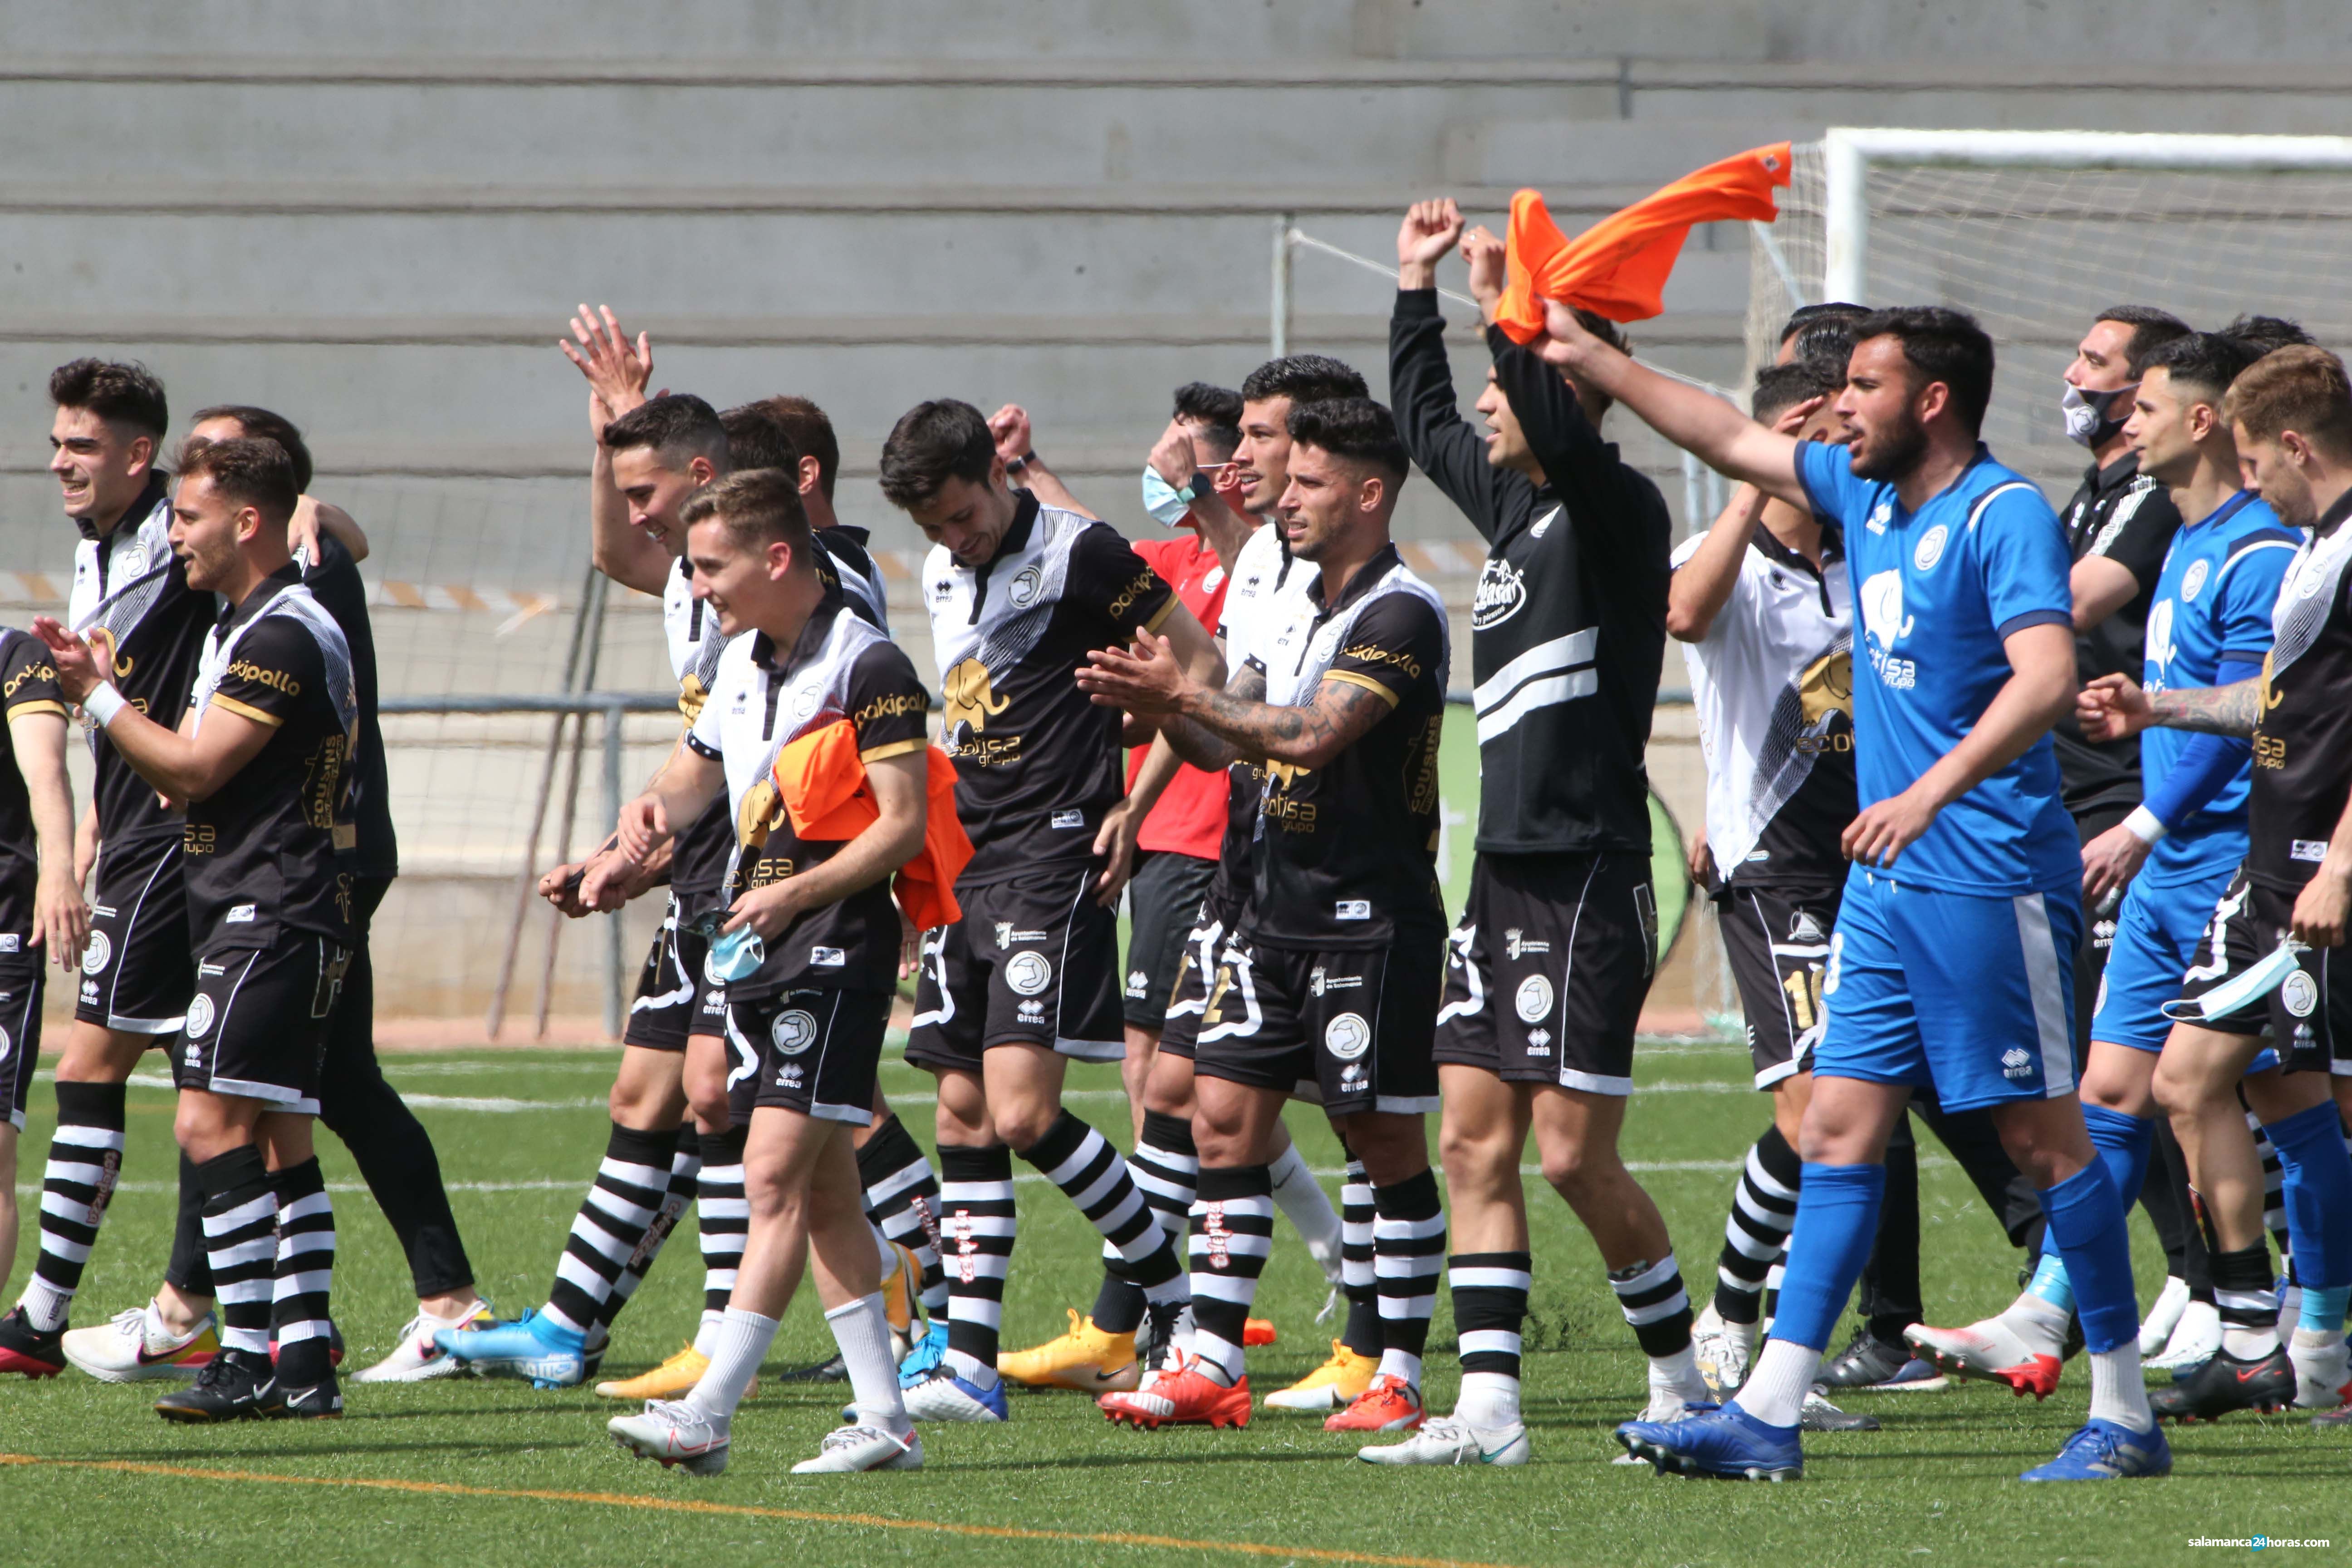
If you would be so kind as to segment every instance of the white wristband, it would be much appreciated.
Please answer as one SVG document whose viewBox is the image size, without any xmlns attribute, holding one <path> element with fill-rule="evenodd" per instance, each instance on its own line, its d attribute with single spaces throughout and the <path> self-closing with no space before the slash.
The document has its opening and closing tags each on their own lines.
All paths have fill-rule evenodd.
<svg viewBox="0 0 2352 1568">
<path fill-rule="evenodd" d="M 2165 824 L 2143 805 L 2134 808 L 2124 821 L 2123 826 L 2131 831 L 2144 845 L 2152 846 L 2168 835 L 2168 830 Z"/>
<path fill-rule="evenodd" d="M 83 710 L 101 727 L 109 725 L 115 717 L 129 708 L 129 702 L 112 684 L 101 684 L 93 689 L 82 702 Z"/>
</svg>

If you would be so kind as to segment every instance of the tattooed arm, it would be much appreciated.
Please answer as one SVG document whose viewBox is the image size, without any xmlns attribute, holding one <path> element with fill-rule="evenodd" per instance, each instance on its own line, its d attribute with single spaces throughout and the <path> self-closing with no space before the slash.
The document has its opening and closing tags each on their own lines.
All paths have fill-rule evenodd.
<svg viewBox="0 0 2352 1568">
<path fill-rule="evenodd" d="M 1307 768 L 1323 767 L 1389 713 L 1394 704 L 1385 690 L 1348 671 L 1336 672 L 1321 682 L 1310 702 L 1299 707 L 1272 706 L 1263 700 L 1265 686 L 1262 672 L 1248 669 L 1230 690 L 1194 681 L 1175 660 L 1165 639 L 1146 633 L 1130 650 L 1097 649 L 1077 674 L 1079 684 L 1097 702 L 1160 719 L 1173 748 L 1187 761 L 1212 770 L 1243 760 L 1279 762 Z"/>
<path fill-rule="evenodd" d="M 2252 736 L 2263 710 L 2264 679 L 2258 678 L 2218 687 L 2146 691 L 2127 677 L 2118 674 L 2100 677 L 2083 689 L 2077 699 L 2077 718 L 2085 737 L 2097 742 L 2126 738 L 2154 725 L 2240 738 Z"/>
</svg>

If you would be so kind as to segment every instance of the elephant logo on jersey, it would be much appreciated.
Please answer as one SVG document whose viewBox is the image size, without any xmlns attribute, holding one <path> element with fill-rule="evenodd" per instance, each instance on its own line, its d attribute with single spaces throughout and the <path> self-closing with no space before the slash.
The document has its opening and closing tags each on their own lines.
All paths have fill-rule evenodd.
<svg viewBox="0 0 2352 1568">
<path fill-rule="evenodd" d="M 1894 645 L 1912 632 L 1916 619 L 1905 613 L 1902 576 L 1896 569 L 1875 574 L 1865 582 L 1859 596 L 1874 672 L 1890 688 L 1906 690 L 1916 685 L 1916 661 L 1893 656 Z"/>
<path fill-rule="evenodd" d="M 686 724 L 690 729 L 696 721 L 708 699 L 709 693 L 698 673 L 690 672 L 681 679 L 678 706 Z"/>
<path fill-rule="evenodd" d="M 1852 716 L 1853 687 L 1850 649 L 1839 648 L 1812 661 L 1800 675 L 1797 684 L 1802 719 L 1809 731 L 1819 725 L 1833 711 Z"/>
<path fill-rule="evenodd" d="M 736 826 L 738 837 L 744 849 L 754 850 L 761 848 L 772 832 L 786 823 L 788 813 L 772 777 L 764 777 L 748 790 L 739 812 Z"/>
<path fill-rule="evenodd" d="M 2167 670 L 2176 650 L 2172 636 L 2175 620 L 2175 602 L 2169 597 L 2157 601 L 2147 623 L 2144 645 L 2145 658 L 2160 670 Z M 2182 596 L 2189 596 L 2185 584 Z"/>
<path fill-rule="evenodd" d="M 117 679 L 127 679 L 132 671 L 135 660 L 120 657 L 115 635 L 110 629 L 101 626 L 91 629 L 87 635 L 87 639 L 100 658 L 110 664 Z M 140 570 L 143 570 L 144 561 L 143 552 L 139 552 Z M 137 575 L 136 571 L 128 575 Z"/>
<path fill-rule="evenodd" d="M 976 658 L 967 658 L 948 670 L 943 682 L 943 726 L 950 736 L 961 741 L 966 738 L 959 732 L 967 728 L 972 737 L 985 732 L 989 718 L 1002 714 L 1009 704 L 1009 699 L 993 694 L 992 672 Z"/>
</svg>

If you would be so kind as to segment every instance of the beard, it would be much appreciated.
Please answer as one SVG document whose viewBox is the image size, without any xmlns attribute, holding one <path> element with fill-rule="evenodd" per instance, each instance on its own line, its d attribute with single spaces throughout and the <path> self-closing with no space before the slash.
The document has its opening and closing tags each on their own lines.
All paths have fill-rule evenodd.
<svg viewBox="0 0 2352 1568">
<path fill-rule="evenodd" d="M 1866 453 L 1857 453 L 1851 462 L 1851 470 L 1855 477 L 1873 481 L 1896 480 L 1917 467 L 1928 449 L 1929 437 L 1923 422 L 1906 410 L 1901 425 L 1885 429 L 1869 445 Z"/>
</svg>

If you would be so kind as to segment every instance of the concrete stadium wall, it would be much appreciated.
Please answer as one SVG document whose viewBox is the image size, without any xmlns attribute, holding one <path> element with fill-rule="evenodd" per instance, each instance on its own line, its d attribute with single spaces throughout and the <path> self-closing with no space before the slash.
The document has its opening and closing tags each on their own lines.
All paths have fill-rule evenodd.
<svg viewBox="0 0 2352 1568">
<path fill-rule="evenodd" d="M 656 339 L 657 383 L 730 402 L 791 389 L 832 410 L 848 452 L 840 510 L 895 550 L 920 542 L 870 484 L 878 442 L 898 413 L 925 395 L 1028 405 L 1044 451 L 1115 522 L 1142 532 L 1134 479 L 1179 382 L 1239 380 L 1265 353 L 1269 239 L 1276 218 L 1381 259 L 1405 201 L 1450 191 L 1491 223 L 1517 184 L 1538 184 L 1570 229 L 1710 158 L 1836 124 L 2352 132 L 2336 59 L 2348 52 L 2336 0 L 2157 0 L 2127 8 L 1911 0 L 1833 11 L 1791 0 L 1654 0 L 1639 6 L 1561 0 L 1034 0 L 1026 5 L 827 0 L 331 6 L 258 0 L 0 4 L 0 572 L 63 574 L 70 541 L 44 473 L 47 370 L 80 353 L 140 356 L 164 374 L 178 410 L 226 400 L 279 406 L 312 433 L 326 493 L 347 500 L 375 534 L 378 581 L 572 597 L 583 569 L 581 384 L 552 346 L 574 302 L 609 300 Z M 505 605 L 473 613 L 383 612 L 388 692 L 548 689 L 561 668 L 560 616 L 504 635 Z M 1645 355 L 1726 384 L 1738 377 L 1749 262 L 1737 229 L 1700 229 L 1669 289 L 1669 315 L 1634 332 Z M 1322 256 L 1300 255 L 1293 345 L 1341 353 L 1383 392 L 1388 285 Z M 1408 488 L 1402 532 L 1440 547 L 1468 531 L 1423 484 Z M 1612 431 L 1685 510 L 1675 455 L 1622 417 Z M 658 683 L 658 649 L 635 632 L 607 665 L 604 684 Z M 1466 405 L 1485 357 L 1465 326 L 1453 339 Z M 1694 769 L 1675 763 L 1673 805 L 1695 820 Z M 473 894 L 416 902 L 454 921 Z M 512 795 L 528 769 L 469 784 Z"/>
</svg>

